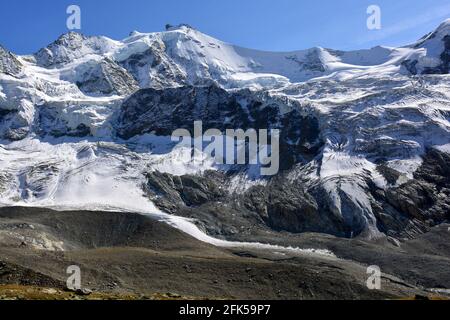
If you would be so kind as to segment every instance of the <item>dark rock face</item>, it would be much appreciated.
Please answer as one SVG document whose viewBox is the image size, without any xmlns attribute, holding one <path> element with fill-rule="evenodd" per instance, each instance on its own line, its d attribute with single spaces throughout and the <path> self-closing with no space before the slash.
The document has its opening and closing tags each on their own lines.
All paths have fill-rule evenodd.
<svg viewBox="0 0 450 320">
<path fill-rule="evenodd" d="M 178 177 L 156 172 L 147 174 L 147 192 L 152 201 L 165 212 L 197 219 L 207 232 L 216 236 L 232 237 L 237 234 L 247 233 L 253 230 L 267 230 L 286 231 L 294 233 L 309 232 L 322 232 L 345 237 L 348 229 L 343 221 L 340 221 L 327 211 L 320 207 L 317 201 L 301 182 L 289 182 L 283 178 L 278 177 L 268 182 L 267 186 L 255 186 L 242 193 L 229 193 L 228 188 L 231 177 L 219 172 L 209 171 L 200 176 L 184 176 Z"/>
<path fill-rule="evenodd" d="M 1 46 L 0 47 L 0 73 L 4 73 L 12 76 L 16 76 L 20 73 L 22 69 L 22 65 L 15 55 L 14 55 L 7 50 Z"/>
<path fill-rule="evenodd" d="M 417 65 L 418 61 L 416 60 L 407 60 L 403 62 L 402 61 L 402 66 L 410 73 L 413 75 L 417 75 L 418 74 Z"/>
<path fill-rule="evenodd" d="M 255 186 L 242 193 L 230 193 L 228 188 L 232 176 L 217 172 L 208 172 L 198 176 L 184 176 L 178 177 L 156 172 L 147 173 L 146 190 L 150 198 L 159 208 L 169 213 L 197 219 L 202 227 L 210 234 L 231 239 L 235 236 L 265 230 L 285 231 L 293 233 L 314 232 L 325 233 L 343 237 L 353 237 L 359 235 L 364 229 L 364 221 L 347 220 L 345 212 L 342 217 L 337 217 L 323 202 L 324 190 L 319 186 L 308 188 L 302 180 L 290 181 L 281 175 L 273 178 L 264 186 Z M 429 150 L 420 169 L 416 173 L 414 179 L 398 187 L 393 187 L 385 191 L 371 185 L 370 193 L 373 197 L 372 209 L 376 217 L 379 230 L 389 236 L 400 239 L 411 239 L 427 231 L 434 226 L 450 220 L 450 156 L 435 150 Z"/>
<path fill-rule="evenodd" d="M 13 141 L 18 141 L 23 139 L 29 134 L 30 130 L 30 119 L 26 116 L 25 110 L 27 107 L 26 103 L 18 102 L 17 105 L 18 108 L 13 110 L 5 109 L 0 109 L 0 138 L 7 139 Z"/>
<path fill-rule="evenodd" d="M 42 136 L 49 135 L 55 137 L 69 136 L 70 137 L 83 137 L 87 136 L 91 134 L 90 128 L 86 125 L 82 123 L 75 127 L 70 127 L 69 124 L 58 116 L 58 107 L 46 105 L 42 105 L 44 106 L 40 106 L 38 117 L 38 128 L 37 133 Z"/>
<path fill-rule="evenodd" d="M 250 127 L 250 122 L 247 114 L 238 102 L 236 98 L 224 90 L 216 86 L 206 87 L 196 87 L 184 86 L 186 87 L 164 89 L 166 90 L 144 89 L 139 91 L 133 95 L 123 104 L 119 120 L 119 135 L 124 138 L 130 138 L 139 134 L 154 132 L 158 135 L 171 135 L 177 128 L 186 129 L 193 132 L 194 121 L 203 120 L 203 125 L 205 130 L 209 128 L 225 129 L 225 117 L 232 117 L 235 119 L 233 123 L 238 128 L 246 128 Z"/>
<path fill-rule="evenodd" d="M 76 83 L 80 90 L 87 94 L 106 94 L 127 95 L 139 89 L 137 82 L 134 79 L 125 69 L 121 67 L 109 58 L 106 58 L 99 63 L 95 62 L 88 68 L 79 72 L 78 78 L 82 79 Z M 80 69 L 84 69 L 86 65 L 81 65 Z"/>
<path fill-rule="evenodd" d="M 1 136 L 3 137 L 7 137 L 11 136 L 9 126 L 7 129 L 5 124 L 10 123 L 16 114 L 18 112 L 15 110 L 10 110 L 0 109 L 0 124 L 2 124 Z"/>
<path fill-rule="evenodd" d="M 309 193 L 301 182 L 288 182 L 281 179 L 274 179 L 268 186 L 251 188 L 250 190 L 239 198 L 239 203 L 243 203 L 243 206 L 249 210 L 256 210 L 269 228 L 279 231 L 286 231 L 294 233 L 311 232 L 322 230 L 332 233 L 339 233 L 327 217 L 322 215 L 318 204 L 315 198 Z"/>
<path fill-rule="evenodd" d="M 423 74 L 448 74 L 450 70 L 450 35 L 446 35 L 441 39 L 444 44 L 444 48 L 443 52 L 439 55 L 440 64 L 434 67 L 426 67 L 421 71 L 417 70 L 417 66 L 418 62 L 417 60 L 405 60 L 402 64 L 411 74 L 416 75 L 420 73 Z M 432 34 L 429 39 L 433 39 L 437 34 Z M 416 46 L 420 48 L 420 45 Z"/>
<path fill-rule="evenodd" d="M 305 61 L 299 61 L 297 57 L 293 56 L 289 56 L 285 59 L 291 60 L 295 62 L 299 65 L 300 70 L 304 72 L 317 73 L 324 73 L 326 70 L 325 65 L 321 59 L 320 56 L 321 53 L 319 48 L 313 48 L 307 53 Z"/>
<path fill-rule="evenodd" d="M 166 49 L 165 44 L 161 41 L 155 41 L 148 50 L 142 53 L 134 54 L 124 60 L 119 62 L 121 66 L 130 72 L 134 78 L 138 81 L 141 88 L 161 88 L 173 86 L 175 84 L 179 84 L 181 85 L 186 83 L 186 76 L 176 63 L 172 62 L 164 53 Z"/>
<path fill-rule="evenodd" d="M 253 226 L 258 227 L 264 222 L 257 213 L 238 207 L 233 197 L 225 188 L 225 184 L 228 179 L 223 173 L 209 171 L 200 176 L 186 176 L 178 177 L 157 172 L 152 172 L 147 174 L 147 184 L 145 188 L 150 199 L 160 208 L 166 212 L 191 218 L 194 218 L 199 221 L 199 226 L 204 229 L 210 234 L 229 238 L 247 228 Z"/>
<path fill-rule="evenodd" d="M 141 89 L 123 103 L 119 117 L 118 126 L 118 136 L 127 139 L 139 134 L 152 133 L 169 136 L 177 129 L 186 129 L 193 134 L 194 122 L 202 120 L 204 131 L 213 128 L 218 129 L 223 132 L 227 129 L 280 129 L 280 150 L 283 169 L 288 168 L 294 164 L 315 157 L 322 145 L 318 120 L 312 116 L 303 116 L 299 110 L 294 110 L 286 114 L 280 113 L 280 107 L 286 102 L 269 100 L 267 96 L 258 97 L 248 90 L 242 90 L 236 93 L 229 92 L 214 85 L 202 87 L 187 86 L 162 90 L 150 89 Z"/>
<path fill-rule="evenodd" d="M 220 181 L 224 182 L 224 177 L 221 173 L 209 172 L 203 176 L 194 176 L 188 175 L 180 177 L 158 172 L 147 173 L 147 184 L 146 188 L 149 193 L 158 206 L 173 213 L 181 207 L 197 207 L 212 201 L 217 201 L 226 199 L 226 190 L 220 185 Z"/>
<path fill-rule="evenodd" d="M 450 36 L 446 35 L 442 40 L 444 43 L 444 50 L 441 54 L 440 56 L 441 64 L 436 67 L 432 68 L 427 68 L 426 67 L 422 74 L 448 74 L 450 69 Z"/>
<path fill-rule="evenodd" d="M 385 192 L 374 187 L 371 192 L 376 200 L 372 207 L 376 213 L 379 224 L 378 225 L 381 231 L 398 237 L 411 238 L 428 230 L 429 228 L 450 220 L 450 156 L 446 154 L 433 149 L 430 149 L 424 158 L 424 162 L 414 175 L 414 179 L 398 187 L 391 188 Z"/>
</svg>

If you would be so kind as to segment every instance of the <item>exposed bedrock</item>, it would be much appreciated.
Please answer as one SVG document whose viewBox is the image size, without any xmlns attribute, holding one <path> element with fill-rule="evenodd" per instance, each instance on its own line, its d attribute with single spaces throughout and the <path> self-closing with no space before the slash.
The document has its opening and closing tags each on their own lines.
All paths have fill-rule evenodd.
<svg viewBox="0 0 450 320">
<path fill-rule="evenodd" d="M 139 90 L 123 103 L 119 117 L 117 130 L 120 137 L 127 139 L 137 135 L 148 133 L 153 133 L 157 135 L 170 136 L 176 129 L 188 129 L 193 136 L 194 121 L 202 121 L 204 131 L 211 129 L 220 129 L 223 133 L 228 129 L 256 129 L 281 129 L 280 146 L 280 157 L 284 170 L 296 163 L 315 158 L 323 144 L 320 137 L 319 122 L 313 115 L 303 115 L 299 108 L 291 108 L 289 112 L 283 113 L 282 110 L 286 102 L 272 99 L 266 94 L 258 95 L 248 90 L 243 90 L 236 92 L 229 92 L 215 85 L 210 86 L 198 87 L 187 86 L 162 90 L 150 89 Z"/>
<path fill-rule="evenodd" d="M 374 186 L 371 190 L 374 200 L 372 206 L 377 217 L 379 229 L 387 234 L 405 238 L 410 238 L 427 231 L 431 227 L 450 220 L 450 155 L 430 148 L 424 157 L 422 166 L 414 173 L 414 179 L 408 181 L 400 186 L 382 190 Z M 399 173 L 392 169 L 388 172 L 382 172 L 385 176 L 390 175 L 393 180 Z"/>
<path fill-rule="evenodd" d="M 201 227 L 213 235 L 232 239 L 242 235 L 249 235 L 265 230 L 287 231 L 292 233 L 313 232 L 325 233 L 343 237 L 355 237 L 359 235 L 365 236 L 364 232 L 368 223 L 359 215 L 345 213 L 356 205 L 351 199 L 347 199 L 345 194 L 341 194 L 342 215 L 336 215 L 326 199 L 326 192 L 320 184 L 312 187 L 301 179 L 290 181 L 281 175 L 273 178 L 264 185 L 256 185 L 243 192 L 231 192 L 230 188 L 234 177 L 220 172 L 209 171 L 201 175 L 174 176 L 166 173 L 154 172 L 147 173 L 147 184 L 145 188 L 150 198 L 160 208 L 169 213 L 197 219 Z M 376 220 L 377 229 L 388 236 L 400 239 L 411 239 L 427 231 L 434 226 L 450 220 L 450 156 L 430 148 L 424 159 L 423 164 L 414 175 L 415 179 L 395 187 L 391 186 L 385 190 L 379 188 L 369 181 L 367 192 L 371 200 L 371 208 Z M 389 174 L 396 176 L 392 168 Z M 386 170 L 382 173 L 387 176 Z"/>
<path fill-rule="evenodd" d="M 112 60 L 108 58 L 104 58 L 100 63 L 96 61 L 89 61 L 77 67 L 73 72 L 77 80 L 76 84 L 81 91 L 88 95 L 129 95 L 139 88 L 137 83 L 131 75 L 127 71 Z M 75 77 L 72 73 L 69 78 L 69 79 Z"/>
<path fill-rule="evenodd" d="M 15 55 L 10 52 L 4 48 L 0 45 L 0 73 L 2 73 L 13 76 L 17 76 L 22 70 L 22 65 Z"/>
</svg>

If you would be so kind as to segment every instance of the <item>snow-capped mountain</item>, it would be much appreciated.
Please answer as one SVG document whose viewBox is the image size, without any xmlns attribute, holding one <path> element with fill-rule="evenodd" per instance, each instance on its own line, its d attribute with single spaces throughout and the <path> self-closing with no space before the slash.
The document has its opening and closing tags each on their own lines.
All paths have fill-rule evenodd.
<svg viewBox="0 0 450 320">
<path fill-rule="evenodd" d="M 450 218 L 450 155 L 450 79 L 448 74 L 450 57 L 450 20 L 446 20 L 433 32 L 413 44 L 399 48 L 380 47 L 348 52 L 319 48 L 290 52 L 265 52 L 238 47 L 213 38 L 185 25 L 154 33 L 133 32 L 129 37 L 121 41 L 69 33 L 31 56 L 17 56 L 0 46 L 0 202 L 5 205 L 112 208 L 150 212 L 162 212 L 196 219 L 207 233 L 231 239 L 251 239 L 252 234 L 263 233 L 265 228 L 294 232 L 315 231 L 350 237 L 360 235 L 375 237 L 386 235 L 399 238 L 410 237 Z M 190 162 L 190 150 L 176 147 L 169 135 L 177 128 L 192 129 L 195 120 L 203 120 L 204 128 L 233 129 L 264 128 L 281 130 L 281 151 L 282 170 L 278 176 L 270 178 L 260 177 L 252 167 L 216 166 L 210 158 L 199 164 Z"/>
<path fill-rule="evenodd" d="M 418 51 L 414 51 L 404 63 L 404 64 L 411 73 L 416 74 L 446 74 L 449 72 L 450 54 L 450 24 L 448 19 L 435 31 L 425 36 L 414 45 L 412 47 Z"/>
</svg>

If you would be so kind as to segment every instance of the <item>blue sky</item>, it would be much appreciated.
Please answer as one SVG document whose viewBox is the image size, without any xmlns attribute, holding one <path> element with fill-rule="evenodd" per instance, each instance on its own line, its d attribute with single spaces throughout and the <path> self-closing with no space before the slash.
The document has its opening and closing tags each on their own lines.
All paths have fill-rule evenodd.
<svg viewBox="0 0 450 320">
<path fill-rule="evenodd" d="M 53 41 L 60 35 L 66 32 L 66 8 L 71 4 L 80 5 L 82 12 L 82 33 L 89 35 L 103 35 L 116 39 L 123 39 L 132 31 L 150 32 L 163 30 L 166 23 L 188 23 L 203 32 L 227 42 L 250 48 L 277 51 L 287 51 L 319 46 L 343 50 L 362 48 L 369 48 L 380 44 L 395 46 L 411 43 L 436 27 L 441 22 L 450 16 L 450 0 L 319 0 L 206 0 L 40 0 L 11 0 L 0 2 L 0 44 L 19 54 L 31 53 Z M 382 16 L 382 30 L 368 30 L 366 26 L 367 7 L 372 4 L 380 5 Z"/>
</svg>

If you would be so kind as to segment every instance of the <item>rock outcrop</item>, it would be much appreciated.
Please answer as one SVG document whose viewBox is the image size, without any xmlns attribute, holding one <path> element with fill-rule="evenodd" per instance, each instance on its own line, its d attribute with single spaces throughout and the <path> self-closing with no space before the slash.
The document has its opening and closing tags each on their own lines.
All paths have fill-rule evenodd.
<svg viewBox="0 0 450 320">
<path fill-rule="evenodd" d="M 2 73 L 7 74 L 12 76 L 16 76 L 20 73 L 22 69 L 22 65 L 15 55 L 10 52 L 4 48 L 0 45 L 0 73 Z"/>
</svg>

